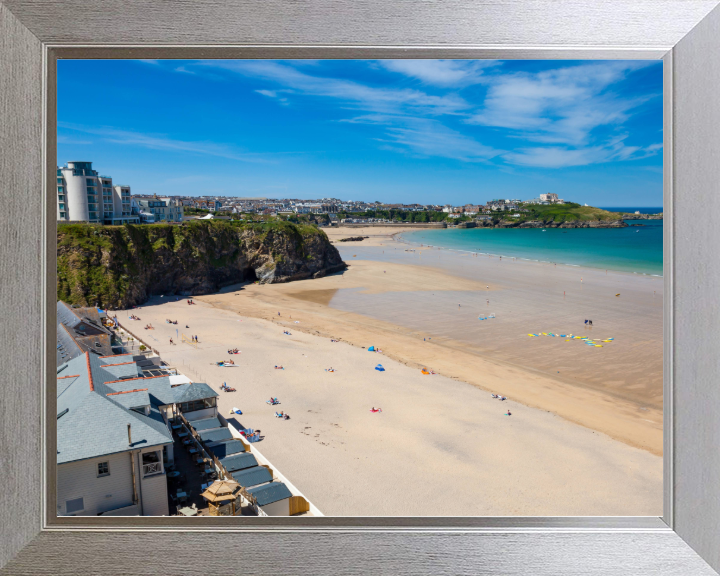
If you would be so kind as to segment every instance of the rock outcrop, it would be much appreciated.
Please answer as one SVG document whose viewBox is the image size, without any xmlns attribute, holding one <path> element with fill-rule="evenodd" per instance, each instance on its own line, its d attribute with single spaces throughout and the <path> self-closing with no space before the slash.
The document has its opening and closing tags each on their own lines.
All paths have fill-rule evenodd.
<svg viewBox="0 0 720 576">
<path fill-rule="evenodd" d="M 329 241 L 325 233 L 314 226 L 300 225 L 279 221 L 256 224 L 221 221 L 207 221 L 172 225 L 166 224 L 148 225 L 102 226 L 78 224 L 58 226 L 57 249 L 57 298 L 70 304 L 125 308 L 143 303 L 152 295 L 198 295 L 211 293 L 226 285 L 246 281 L 274 283 L 319 277 L 346 267 L 337 250 Z"/>
<path fill-rule="evenodd" d="M 552 220 L 548 221 L 523 221 L 519 222 L 505 221 L 494 222 L 489 220 L 476 222 L 478 227 L 511 228 L 623 228 L 629 226 L 621 219 L 616 220 L 572 220 L 557 222 Z"/>
</svg>

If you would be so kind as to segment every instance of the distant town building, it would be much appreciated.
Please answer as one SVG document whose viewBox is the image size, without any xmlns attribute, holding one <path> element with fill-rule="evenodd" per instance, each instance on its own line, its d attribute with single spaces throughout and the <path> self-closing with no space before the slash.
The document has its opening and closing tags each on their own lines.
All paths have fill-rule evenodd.
<svg viewBox="0 0 720 576">
<path fill-rule="evenodd" d="M 545 194 L 541 194 L 540 193 L 539 198 L 541 202 L 556 203 L 564 203 L 564 200 L 558 198 L 558 195 L 554 193 L 547 193 Z"/>
<path fill-rule="evenodd" d="M 118 225 L 128 222 L 135 223 L 139 222 L 139 217 L 131 213 L 131 195 L 129 186 L 113 186 L 112 177 L 99 175 L 97 171 L 92 169 L 92 162 L 80 161 L 68 162 L 64 167 L 57 167 L 57 221 L 88 222 L 101 224 Z"/>
<path fill-rule="evenodd" d="M 169 198 L 159 198 L 155 195 L 152 197 L 135 197 L 133 200 L 139 216 L 142 223 L 171 222 L 183 222 L 184 207 L 181 201 Z"/>
</svg>

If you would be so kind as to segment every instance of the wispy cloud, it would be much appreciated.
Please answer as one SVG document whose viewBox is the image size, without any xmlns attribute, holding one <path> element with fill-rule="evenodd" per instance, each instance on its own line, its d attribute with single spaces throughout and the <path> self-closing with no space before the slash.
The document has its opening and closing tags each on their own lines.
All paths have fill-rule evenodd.
<svg viewBox="0 0 720 576">
<path fill-rule="evenodd" d="M 643 147 L 637 146 L 628 146 L 624 142 L 628 135 L 623 135 L 601 145 L 575 148 L 552 146 L 521 148 L 511 152 L 507 152 L 502 155 L 505 160 L 513 164 L 525 166 L 548 168 L 561 168 L 618 161 L 643 159 L 656 154 L 662 148 L 662 144 L 655 144 Z"/>
<path fill-rule="evenodd" d="M 629 111 L 647 101 L 653 96 L 644 96 L 632 98 L 618 96 L 610 90 L 610 86 L 649 63 L 630 61 L 626 62 L 604 62 L 565 67 L 534 73 L 520 73 L 495 76 L 489 82 L 486 99 L 482 108 L 468 119 L 469 123 L 508 129 L 517 135 L 530 140 L 552 144 L 588 145 L 593 130 L 602 126 L 620 125 L 628 119 Z"/>
<path fill-rule="evenodd" d="M 289 103 L 287 97 L 282 96 L 282 93 L 292 93 L 292 90 L 272 90 L 258 89 L 260 90 L 255 90 L 255 92 L 270 98 L 275 99 L 282 105 L 288 105 Z"/>
<path fill-rule="evenodd" d="M 132 145 L 155 150 L 179 151 L 226 158 L 239 161 L 264 163 L 272 161 L 267 156 L 257 153 L 247 153 L 230 146 L 207 141 L 186 141 L 170 138 L 165 135 L 148 134 L 118 129 L 111 127 L 90 127 L 64 122 L 58 122 L 58 126 L 65 129 L 73 130 L 83 133 L 96 135 L 106 141 L 119 144 Z"/>
<path fill-rule="evenodd" d="M 459 60 L 414 60 L 384 60 L 378 61 L 381 66 L 390 71 L 396 72 L 432 85 L 441 86 L 461 86 L 478 82 L 484 69 L 498 65 L 498 61 L 486 60 L 465 61 Z"/>
<path fill-rule="evenodd" d="M 379 125 L 384 126 L 384 134 L 375 139 L 384 144 L 382 149 L 406 153 L 416 156 L 449 158 L 467 162 L 482 162 L 499 155 L 502 151 L 483 145 L 474 139 L 446 126 L 439 119 L 375 114 L 369 114 L 352 118 L 344 121 L 349 123 Z"/>
<path fill-rule="evenodd" d="M 285 63 L 269 61 L 212 61 L 202 63 L 202 65 L 223 69 L 247 76 L 275 82 L 300 94 L 318 97 L 331 98 L 342 102 L 344 106 L 373 112 L 397 114 L 401 113 L 431 115 L 456 114 L 471 108 L 470 104 L 457 94 L 433 95 L 417 89 L 374 87 L 357 81 L 309 74 Z"/>
<path fill-rule="evenodd" d="M 93 141 L 85 139 L 77 138 L 72 137 L 64 135 L 58 135 L 55 141 L 59 144 L 85 145 L 93 144 Z"/>
</svg>

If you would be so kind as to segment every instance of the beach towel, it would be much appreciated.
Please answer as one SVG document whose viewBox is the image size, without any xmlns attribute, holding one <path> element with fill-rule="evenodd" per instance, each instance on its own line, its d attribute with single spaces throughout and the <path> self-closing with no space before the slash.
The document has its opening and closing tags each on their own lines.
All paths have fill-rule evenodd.
<svg viewBox="0 0 720 576">
<path fill-rule="evenodd" d="M 385 371 L 384 367 L 380 364 L 378 364 L 375 368 L 375 370 L 380 371 Z"/>
</svg>

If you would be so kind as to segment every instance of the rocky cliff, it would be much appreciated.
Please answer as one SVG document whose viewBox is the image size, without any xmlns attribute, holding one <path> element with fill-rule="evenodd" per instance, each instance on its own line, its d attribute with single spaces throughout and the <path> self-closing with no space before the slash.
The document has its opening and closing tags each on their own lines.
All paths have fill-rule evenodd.
<svg viewBox="0 0 720 576">
<path fill-rule="evenodd" d="M 211 293 L 226 285 L 244 281 L 271 283 L 318 277 L 346 267 L 337 250 L 317 227 L 278 221 L 254 224 L 225 221 L 208 221 L 171 225 L 164 224 L 148 225 L 103 226 L 76 224 L 58 226 L 57 243 L 57 298 L 76 305 L 96 305 L 109 308 L 124 308 L 143 303 L 153 294 L 197 295 Z"/>
<path fill-rule="evenodd" d="M 496 223 L 490 220 L 477 222 L 477 227 L 483 227 L 506 228 L 621 228 L 629 226 L 621 219 L 616 220 L 569 220 L 558 222 L 552 220 L 544 221 L 539 220 L 515 222 L 509 221 L 500 221 Z"/>
<path fill-rule="evenodd" d="M 663 219 L 663 213 L 653 214 L 637 214 L 625 213 L 621 216 L 626 220 L 644 220 L 642 219 L 651 220 L 656 220 Z"/>
</svg>

